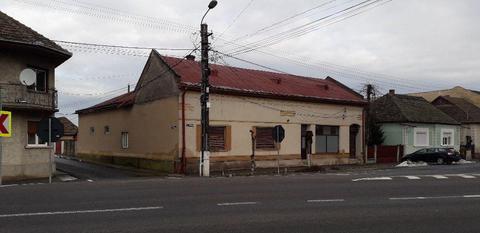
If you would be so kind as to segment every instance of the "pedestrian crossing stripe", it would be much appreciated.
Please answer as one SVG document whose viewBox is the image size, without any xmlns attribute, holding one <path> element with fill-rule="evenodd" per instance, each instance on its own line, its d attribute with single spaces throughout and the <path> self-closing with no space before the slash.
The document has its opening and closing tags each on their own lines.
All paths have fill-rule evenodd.
<svg viewBox="0 0 480 233">
<path fill-rule="evenodd" d="M 398 178 L 405 178 L 409 180 L 420 180 L 424 178 L 432 178 L 440 180 L 448 179 L 451 177 L 455 177 L 467 179 L 474 179 L 478 177 L 476 176 L 480 176 L 480 174 L 446 174 L 442 175 L 409 175 L 401 176 L 381 177 L 368 177 L 353 179 L 351 180 L 355 182 L 360 181 L 385 181 L 394 180 L 394 179 L 398 180 Z"/>
</svg>

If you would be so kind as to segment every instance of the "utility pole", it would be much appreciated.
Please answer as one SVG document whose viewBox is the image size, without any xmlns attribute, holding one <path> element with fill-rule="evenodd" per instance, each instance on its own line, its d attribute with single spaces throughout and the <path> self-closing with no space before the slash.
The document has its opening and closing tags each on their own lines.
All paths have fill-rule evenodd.
<svg viewBox="0 0 480 233">
<path fill-rule="evenodd" d="M 200 176 L 209 176 L 209 144 L 208 140 L 209 130 L 209 110 L 210 106 L 209 97 L 209 75 L 210 71 L 208 61 L 209 42 L 208 41 L 208 24 L 201 24 L 201 69 L 202 73 L 201 92 L 201 127 L 202 139 L 200 169 Z"/>
<path fill-rule="evenodd" d="M 209 149 L 209 144 L 208 140 L 209 130 L 209 107 L 210 109 L 209 94 L 210 88 L 209 79 L 210 71 L 208 62 L 209 58 L 208 59 L 209 46 L 208 37 L 213 34 L 208 33 L 208 25 L 202 22 L 204 19 L 208 12 L 212 9 L 217 5 L 217 0 L 212 0 L 209 4 L 207 10 L 202 18 L 201 23 L 201 31 L 200 29 L 201 37 L 201 71 L 202 75 L 201 80 L 201 98 L 200 96 L 201 108 L 201 152 L 199 164 L 199 176 L 209 176 L 210 167 L 209 156 L 210 158 Z"/>
</svg>

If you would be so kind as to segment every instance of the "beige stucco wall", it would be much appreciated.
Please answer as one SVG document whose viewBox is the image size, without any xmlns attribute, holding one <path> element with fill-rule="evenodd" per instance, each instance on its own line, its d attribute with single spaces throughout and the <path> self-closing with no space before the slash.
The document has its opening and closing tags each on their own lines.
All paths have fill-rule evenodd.
<svg viewBox="0 0 480 233">
<path fill-rule="evenodd" d="M 124 108 L 116 110 L 85 114 L 80 114 L 79 119 L 79 127 L 77 147 L 77 154 L 82 155 L 130 157 L 158 160 L 164 160 L 173 161 L 178 154 L 178 119 L 176 114 L 178 111 L 178 101 L 177 97 L 172 97 L 143 104 L 137 104 L 130 108 Z M 129 136 L 129 149 L 122 149 L 121 144 L 121 132 L 128 132 Z M 109 126 L 110 130 L 110 134 L 104 134 L 104 126 Z M 90 134 L 90 127 L 94 127 L 96 132 L 92 135 Z"/>
<path fill-rule="evenodd" d="M 27 146 L 27 121 L 38 121 L 43 117 L 39 114 L 14 111 L 12 114 L 12 137 L 2 139 L 3 150 L 2 171 L 2 176 L 4 180 L 9 180 L 29 178 L 35 178 L 48 177 L 49 173 L 49 157 L 51 148 L 45 146 L 35 147 L 31 147 Z M 55 167 L 53 164 L 53 172 Z"/>
<path fill-rule="evenodd" d="M 301 147 L 301 124 L 308 124 L 315 135 L 315 125 L 328 125 L 340 127 L 339 139 L 340 137 L 339 148 L 340 154 L 320 155 L 313 155 L 313 164 L 328 164 L 353 163 L 359 161 L 349 159 L 349 127 L 353 124 L 362 125 L 362 107 L 310 103 L 245 97 L 241 97 L 212 94 L 211 98 L 210 125 L 224 125 L 231 126 L 231 139 L 232 143 L 231 150 L 226 152 L 211 152 L 212 160 L 228 160 L 229 157 L 242 160 L 251 155 L 251 140 L 249 130 L 256 126 L 274 126 L 280 124 L 286 129 L 286 137 L 281 145 L 280 154 L 286 160 L 281 162 L 285 165 L 304 165 L 300 159 Z M 186 105 L 186 156 L 195 161 L 200 157 L 197 148 L 196 129 L 200 123 L 199 92 L 187 92 L 185 99 Z M 261 151 L 257 150 L 256 155 L 267 160 L 275 158 L 277 151 Z M 361 160 L 363 130 L 361 129 L 357 138 L 357 158 Z M 257 163 L 258 167 L 276 166 L 274 161 L 265 161 Z M 179 125 L 182 125 L 180 120 Z"/>
</svg>

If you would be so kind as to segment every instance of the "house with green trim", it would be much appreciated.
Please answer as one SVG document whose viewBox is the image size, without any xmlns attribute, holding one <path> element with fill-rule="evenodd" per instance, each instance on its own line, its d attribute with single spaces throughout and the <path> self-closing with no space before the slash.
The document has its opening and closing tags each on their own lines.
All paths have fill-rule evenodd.
<svg viewBox="0 0 480 233">
<path fill-rule="evenodd" d="M 445 147 L 460 149 L 460 130 L 461 126 L 459 122 L 449 116 L 421 97 L 395 94 L 395 90 L 390 90 L 390 92 L 376 100 L 371 105 L 371 109 L 370 114 L 381 127 L 384 133 L 385 139 L 383 145 L 389 146 L 398 145 L 403 145 L 405 154 L 411 153 L 423 148 L 430 147 Z"/>
</svg>

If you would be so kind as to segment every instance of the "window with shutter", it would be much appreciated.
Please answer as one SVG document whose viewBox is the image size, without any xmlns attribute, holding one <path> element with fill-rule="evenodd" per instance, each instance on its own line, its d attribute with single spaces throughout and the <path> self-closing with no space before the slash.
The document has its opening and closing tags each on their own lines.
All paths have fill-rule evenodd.
<svg viewBox="0 0 480 233">
<path fill-rule="evenodd" d="M 210 151 L 225 151 L 226 149 L 226 127 L 224 126 L 210 126 L 209 129 L 209 141 Z"/>
<path fill-rule="evenodd" d="M 256 149 L 275 149 L 275 145 L 272 133 L 273 131 L 273 127 L 256 127 Z"/>
<path fill-rule="evenodd" d="M 41 140 L 37 135 L 38 122 L 34 121 L 28 121 L 27 124 L 27 145 L 34 146 L 45 146 L 46 144 L 46 142 Z"/>
</svg>

